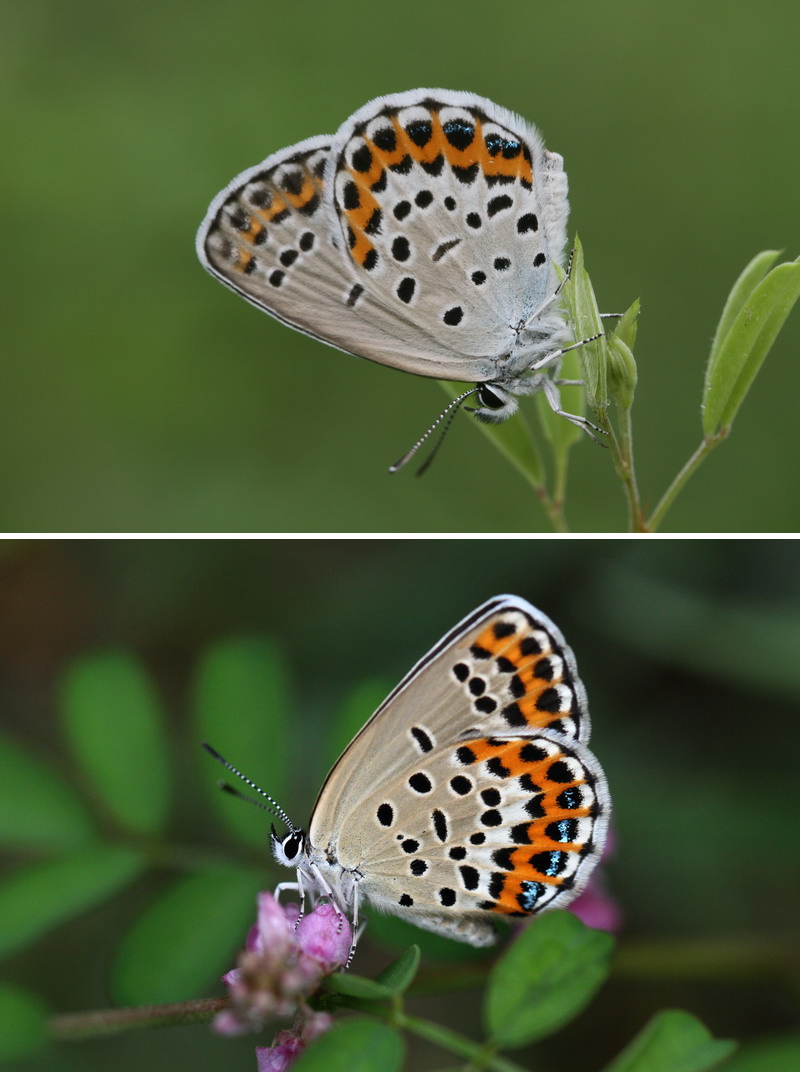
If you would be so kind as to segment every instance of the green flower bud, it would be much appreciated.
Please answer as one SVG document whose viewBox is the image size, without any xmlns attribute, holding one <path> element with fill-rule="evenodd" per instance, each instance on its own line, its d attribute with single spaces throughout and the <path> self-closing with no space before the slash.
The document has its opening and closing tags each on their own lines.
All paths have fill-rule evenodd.
<svg viewBox="0 0 800 1072">
<path fill-rule="evenodd" d="M 630 409 L 632 405 L 637 381 L 637 367 L 632 351 L 622 340 L 612 333 L 607 338 L 608 353 L 607 380 L 610 396 L 622 410 Z"/>
</svg>

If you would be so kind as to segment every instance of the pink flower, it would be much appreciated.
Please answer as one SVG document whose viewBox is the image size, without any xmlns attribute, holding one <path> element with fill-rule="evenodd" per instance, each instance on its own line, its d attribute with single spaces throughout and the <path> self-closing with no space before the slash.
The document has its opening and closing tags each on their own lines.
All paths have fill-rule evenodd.
<svg viewBox="0 0 800 1072">
<path fill-rule="evenodd" d="M 323 902 L 298 923 L 299 905 L 281 906 L 271 893 L 259 894 L 257 923 L 248 934 L 245 950 L 239 955 L 237 967 L 222 977 L 229 990 L 230 1008 L 216 1017 L 213 1027 L 218 1033 L 231 1036 L 259 1030 L 270 1020 L 302 1013 L 294 1031 L 298 1038 L 305 1038 L 304 1024 L 310 1022 L 306 1000 L 319 986 L 323 978 L 345 964 L 352 944 L 352 930 L 348 920 L 335 906 Z M 289 1046 L 287 1033 L 283 1032 L 284 1038 L 274 1049 Z"/>
<path fill-rule="evenodd" d="M 587 926 L 617 934 L 621 928 L 623 923 L 622 911 L 618 903 L 608 890 L 606 875 L 602 863 L 615 853 L 616 845 L 616 837 L 610 828 L 601 860 L 582 893 L 568 906 L 568 910 L 577 916 Z"/>
<path fill-rule="evenodd" d="M 312 913 L 302 919 L 297 927 L 297 938 L 303 953 L 316 960 L 325 967 L 328 974 L 337 967 L 346 963 L 352 943 L 352 933 L 349 923 L 337 908 L 329 903 L 322 903 Z"/>
<path fill-rule="evenodd" d="M 255 1047 L 258 1065 L 258 1072 L 285 1072 L 307 1044 L 313 1041 L 332 1026 L 332 1019 L 328 1014 L 309 1012 L 304 1019 L 299 1019 L 291 1030 L 282 1031 L 277 1034 L 271 1047 Z"/>
<path fill-rule="evenodd" d="M 256 1047 L 256 1052 L 258 1067 L 258 1072 L 285 1072 L 293 1061 L 303 1049 L 303 1040 L 291 1031 L 278 1032 L 271 1047 Z"/>
<path fill-rule="evenodd" d="M 621 928 L 623 920 L 621 910 L 617 902 L 607 891 L 604 874 L 595 872 L 585 890 L 568 906 L 568 910 L 577 916 L 587 926 L 617 934 Z"/>
</svg>

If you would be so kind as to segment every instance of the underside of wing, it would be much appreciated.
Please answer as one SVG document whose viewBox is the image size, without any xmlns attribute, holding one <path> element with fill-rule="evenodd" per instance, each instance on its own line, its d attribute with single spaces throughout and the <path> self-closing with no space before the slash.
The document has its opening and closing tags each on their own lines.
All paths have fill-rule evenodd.
<svg viewBox="0 0 800 1072">
<path fill-rule="evenodd" d="M 535 126 L 481 97 L 445 90 L 418 90 L 374 100 L 347 120 L 334 137 L 313 137 L 274 154 L 238 176 L 214 199 L 196 237 L 199 259 L 210 272 L 245 299 L 290 326 L 349 353 L 423 376 L 484 383 L 519 371 L 514 362 L 514 346 L 526 347 L 532 335 L 521 327 L 555 288 L 566 238 L 567 186 L 560 155 L 545 151 Z"/>
<path fill-rule="evenodd" d="M 197 235 L 197 252 L 202 264 L 218 279 L 255 306 L 295 329 L 348 353 L 425 376 L 441 377 L 445 370 L 457 375 L 450 365 L 454 356 L 426 331 L 419 317 L 405 307 L 387 309 L 374 298 L 343 246 L 341 235 L 327 200 L 325 169 L 331 138 L 315 137 L 279 152 L 238 176 L 213 201 Z"/>
<path fill-rule="evenodd" d="M 463 620 L 422 658 L 364 726 L 331 771 L 321 791 L 312 818 L 310 833 L 313 844 L 323 847 L 335 840 L 358 812 L 365 794 L 401 775 L 415 763 L 442 748 L 454 746 L 470 738 L 520 736 L 546 729 L 585 743 L 589 735 L 589 719 L 585 691 L 577 673 L 574 656 L 557 627 L 544 614 L 518 596 L 496 596 Z"/>
<path fill-rule="evenodd" d="M 474 738 L 420 760 L 412 771 L 386 783 L 365 799 L 358 830 L 366 837 L 344 836 L 339 845 L 340 862 L 364 874 L 360 884 L 368 900 L 379 907 L 477 945 L 492 937 L 491 914 L 521 918 L 547 908 L 567 906 L 582 890 L 603 849 L 610 806 L 605 779 L 597 761 L 584 746 L 546 732 L 530 738 Z"/>
<path fill-rule="evenodd" d="M 535 126 L 484 98 L 468 93 L 431 89 L 378 98 L 353 115 L 335 136 L 326 172 L 343 246 L 347 249 L 359 279 L 387 314 L 425 323 L 427 332 L 453 357 L 440 374 L 446 378 L 481 379 L 486 374 L 502 375 L 504 362 L 515 346 L 517 328 L 537 310 L 558 284 L 555 265 L 561 263 L 566 237 L 567 185 L 560 155 L 547 152 Z"/>
</svg>

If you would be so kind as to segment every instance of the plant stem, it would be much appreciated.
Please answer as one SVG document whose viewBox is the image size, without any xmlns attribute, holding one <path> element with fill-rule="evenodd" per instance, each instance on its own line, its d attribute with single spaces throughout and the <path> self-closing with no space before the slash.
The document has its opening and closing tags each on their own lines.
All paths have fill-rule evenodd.
<svg viewBox="0 0 800 1072">
<path fill-rule="evenodd" d="M 553 496 L 553 502 L 562 523 L 562 527 L 556 531 L 569 532 L 563 513 L 566 497 L 566 487 L 567 483 L 569 450 L 566 448 L 555 453 L 555 476 Z"/>
<path fill-rule="evenodd" d="M 762 981 L 782 983 L 794 987 L 800 970 L 800 944 L 794 935 L 788 934 L 772 938 L 731 936 L 702 940 L 643 940 L 634 944 L 620 946 L 615 960 L 614 977 L 623 980 L 657 982 L 673 979 L 688 980 L 741 981 L 750 985 Z"/>
<path fill-rule="evenodd" d="M 53 1038 L 61 1040 L 75 1040 L 113 1034 L 131 1030 L 208 1021 L 218 1012 L 229 1007 L 229 998 L 215 998 L 123 1009 L 109 1009 L 55 1016 L 50 1021 L 50 1030 Z"/>
<path fill-rule="evenodd" d="M 704 438 L 698 447 L 673 480 L 647 522 L 647 531 L 653 532 L 657 530 L 675 499 L 696 470 L 714 448 L 728 436 L 729 428 L 722 428 L 715 435 Z"/>
<path fill-rule="evenodd" d="M 594 410 L 599 425 L 608 433 L 609 445 L 615 469 L 622 482 L 628 503 L 628 528 L 630 532 L 649 532 L 650 528 L 643 515 L 634 466 L 631 412 L 631 407 L 622 407 L 619 412 L 619 437 L 610 421 L 606 410 Z"/>
<path fill-rule="evenodd" d="M 619 446 L 619 462 L 618 471 L 623 482 L 628 499 L 629 507 L 629 529 L 633 532 L 647 532 L 648 528 L 643 515 L 634 465 L 631 408 L 627 407 L 621 410 L 619 420 L 620 429 Z"/>
<path fill-rule="evenodd" d="M 473 1068 L 477 1070 L 492 1070 L 492 1072 L 526 1072 L 521 1066 L 495 1053 L 484 1044 L 478 1043 L 446 1027 L 417 1017 L 411 1016 L 400 1010 L 394 1010 L 389 1019 L 394 1025 L 403 1029 L 471 1061 Z"/>
<path fill-rule="evenodd" d="M 536 486 L 536 492 L 537 496 L 555 531 L 565 533 L 569 531 L 563 512 L 563 492 L 560 496 L 556 491 L 556 496 L 552 497 L 549 495 L 544 487 Z"/>
</svg>

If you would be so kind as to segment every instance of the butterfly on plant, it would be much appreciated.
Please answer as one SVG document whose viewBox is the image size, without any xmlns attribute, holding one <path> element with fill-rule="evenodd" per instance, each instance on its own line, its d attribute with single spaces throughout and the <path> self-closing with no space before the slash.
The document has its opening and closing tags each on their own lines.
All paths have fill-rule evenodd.
<svg viewBox="0 0 800 1072">
<path fill-rule="evenodd" d="M 267 797 L 290 832 L 270 838 L 276 861 L 296 870 L 296 883 L 284 883 L 313 898 L 327 897 L 357 925 L 362 902 L 443 935 L 481 947 L 497 941 L 496 917 L 521 917 L 568 904 L 582 891 L 603 850 L 610 812 L 610 797 L 602 767 L 587 747 L 590 725 L 585 690 L 577 674 L 574 656 L 555 624 L 523 598 L 505 595 L 490 599 L 460 622 L 418 662 L 359 731 L 329 773 L 318 796 L 307 831 L 300 829 Z"/>
</svg>

